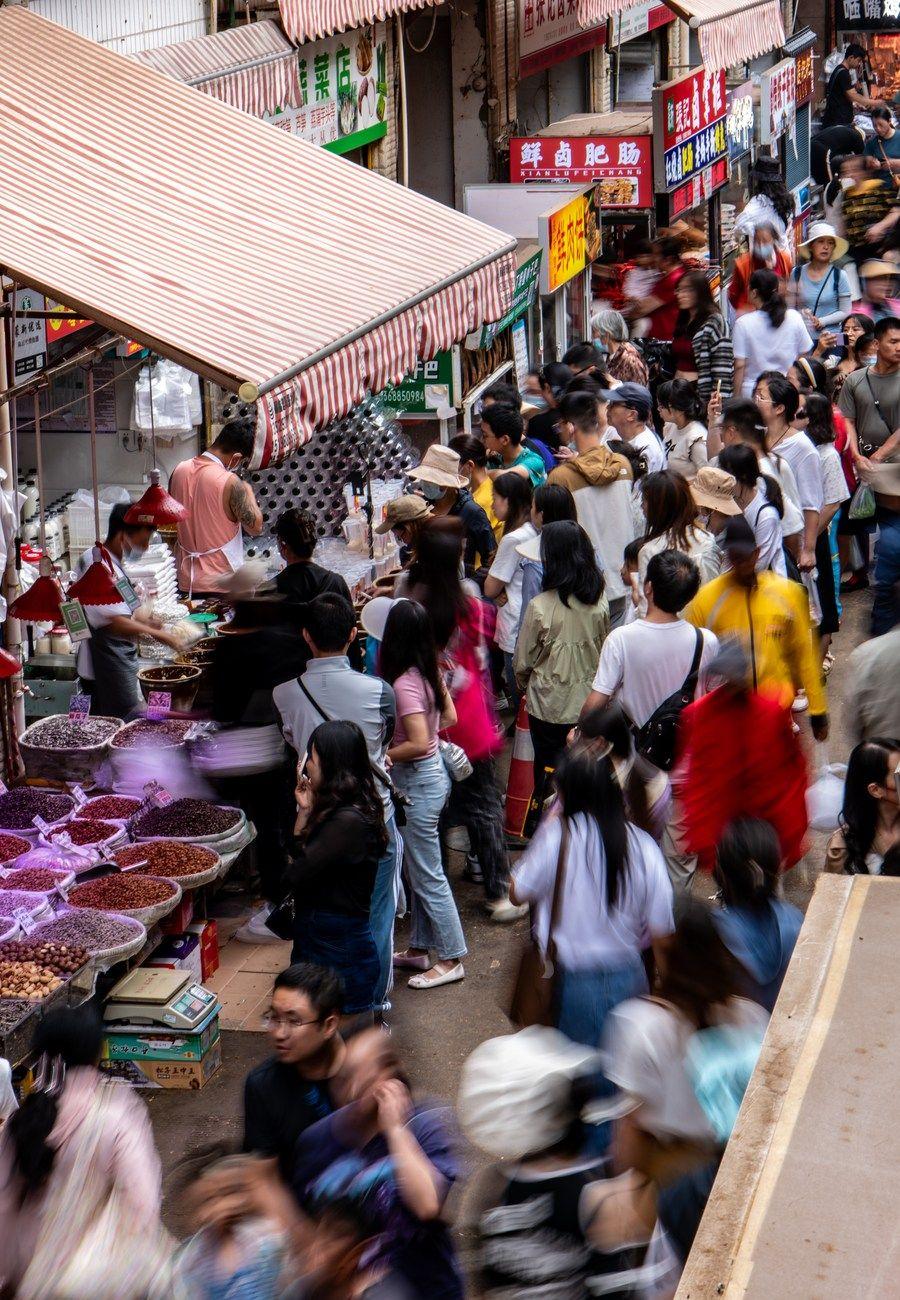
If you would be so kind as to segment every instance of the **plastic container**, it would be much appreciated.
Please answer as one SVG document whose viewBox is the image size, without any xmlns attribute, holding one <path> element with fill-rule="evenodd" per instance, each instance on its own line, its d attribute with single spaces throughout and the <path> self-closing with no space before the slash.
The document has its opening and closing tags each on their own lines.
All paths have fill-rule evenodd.
<svg viewBox="0 0 900 1300">
<path fill-rule="evenodd" d="M 95 517 L 93 505 L 73 502 L 68 505 L 67 512 L 70 559 L 74 565 L 75 560 L 74 551 L 79 557 L 86 550 L 94 545 L 96 540 L 96 532 Z M 105 537 L 113 504 L 100 500 L 99 507 L 101 537 Z"/>
</svg>

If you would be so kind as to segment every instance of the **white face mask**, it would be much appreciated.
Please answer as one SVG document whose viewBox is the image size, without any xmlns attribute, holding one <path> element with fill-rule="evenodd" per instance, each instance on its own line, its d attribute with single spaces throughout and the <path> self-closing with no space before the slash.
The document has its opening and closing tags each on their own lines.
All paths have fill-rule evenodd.
<svg viewBox="0 0 900 1300">
<path fill-rule="evenodd" d="M 775 250 L 773 245 L 769 243 L 756 242 L 755 247 L 756 256 L 761 260 L 766 261 L 770 260 L 774 255 Z"/>
<path fill-rule="evenodd" d="M 440 499 L 443 495 L 445 490 L 442 486 L 425 481 L 420 483 L 419 491 L 426 500 L 434 502 Z"/>
<path fill-rule="evenodd" d="M 146 552 L 143 548 L 131 546 L 126 540 L 123 547 L 123 558 L 128 563 L 133 563 L 143 558 Z"/>
</svg>

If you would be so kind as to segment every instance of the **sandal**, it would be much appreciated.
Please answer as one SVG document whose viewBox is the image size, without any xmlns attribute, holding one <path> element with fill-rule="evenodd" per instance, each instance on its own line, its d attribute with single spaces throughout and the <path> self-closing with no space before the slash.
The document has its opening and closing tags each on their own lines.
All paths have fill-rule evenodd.
<svg viewBox="0 0 900 1300">
<path fill-rule="evenodd" d="M 428 978 L 428 972 L 414 976 L 408 981 L 408 987 L 415 989 L 425 989 L 447 984 L 458 982 L 464 979 L 465 974 L 462 962 L 458 962 L 447 971 L 439 973 L 433 978 Z M 435 970 L 432 966 L 429 970 Z"/>
</svg>

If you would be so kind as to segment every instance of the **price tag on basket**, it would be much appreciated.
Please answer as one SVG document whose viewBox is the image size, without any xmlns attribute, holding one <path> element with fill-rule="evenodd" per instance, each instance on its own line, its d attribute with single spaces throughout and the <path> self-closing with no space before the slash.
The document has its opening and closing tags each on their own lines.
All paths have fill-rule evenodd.
<svg viewBox="0 0 900 1300">
<path fill-rule="evenodd" d="M 167 791 L 155 780 L 151 780 L 145 784 L 144 790 L 147 797 L 146 802 L 146 807 L 159 806 L 164 806 L 172 802 L 172 795 Z"/>
<path fill-rule="evenodd" d="M 33 818 L 33 825 L 45 836 L 49 834 L 51 830 L 51 825 L 38 815 Z"/>
<path fill-rule="evenodd" d="M 151 720 L 164 720 L 171 711 L 172 695 L 168 692 L 155 691 L 149 693 L 146 717 Z"/>
<path fill-rule="evenodd" d="M 24 935 L 30 935 L 36 928 L 37 924 L 33 917 L 25 908 L 18 907 L 13 910 L 13 918 Z"/>
<path fill-rule="evenodd" d="M 69 897 L 69 885 L 63 880 L 57 880 L 55 888 L 63 901 L 67 902 Z"/>
<path fill-rule="evenodd" d="M 91 699 L 90 695 L 80 694 L 73 694 L 69 703 L 69 717 L 74 720 L 82 722 L 86 720 L 90 713 Z"/>
<path fill-rule="evenodd" d="M 81 786 L 79 784 L 75 784 L 72 788 L 71 792 L 79 809 L 87 802 L 87 797 Z"/>
<path fill-rule="evenodd" d="M 8 788 L 4 782 L 0 779 L 0 795 L 4 795 L 8 792 Z"/>
</svg>

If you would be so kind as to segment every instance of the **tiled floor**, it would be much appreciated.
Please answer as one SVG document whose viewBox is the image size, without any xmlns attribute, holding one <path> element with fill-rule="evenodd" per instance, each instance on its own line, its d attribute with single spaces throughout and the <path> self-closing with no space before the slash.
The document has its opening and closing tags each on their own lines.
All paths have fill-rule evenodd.
<svg viewBox="0 0 900 1300">
<path fill-rule="evenodd" d="M 203 983 L 217 994 L 221 1003 L 220 1022 L 221 1029 L 256 1031 L 263 1029 L 259 1019 L 269 1006 L 273 976 L 289 964 L 291 944 L 287 941 L 256 946 L 238 942 L 231 937 L 241 919 L 218 919 L 220 950 L 220 965 L 215 974 Z"/>
</svg>

